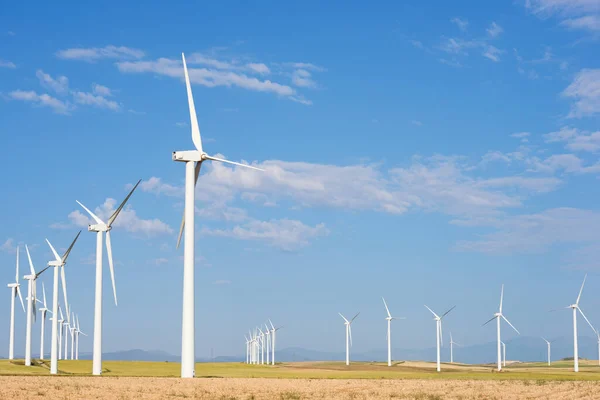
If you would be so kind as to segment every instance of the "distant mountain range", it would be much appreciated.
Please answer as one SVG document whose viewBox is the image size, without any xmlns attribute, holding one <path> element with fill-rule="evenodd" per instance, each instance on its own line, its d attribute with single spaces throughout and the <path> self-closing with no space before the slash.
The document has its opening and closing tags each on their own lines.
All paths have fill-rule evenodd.
<svg viewBox="0 0 600 400">
<path fill-rule="evenodd" d="M 529 337 L 519 337 L 506 341 L 506 359 L 513 361 L 545 361 L 547 348 L 545 343 L 541 338 Z M 468 346 L 454 346 L 454 361 L 472 364 L 494 363 L 496 358 L 496 341 L 483 344 Z M 330 352 L 311 350 L 298 347 L 292 347 L 277 350 L 276 359 L 281 362 L 304 361 L 341 361 L 345 359 L 345 352 Z M 103 353 L 103 360 L 142 361 L 160 361 L 179 362 L 181 357 L 159 350 L 149 350 L 133 349 L 131 350 Z M 393 349 L 393 356 L 395 360 L 412 360 L 435 361 L 436 347 L 421 349 Z M 562 337 L 552 343 L 552 359 L 556 360 L 573 356 L 573 349 L 572 338 Z M 591 359 L 598 359 L 598 345 L 596 340 L 582 335 L 579 339 L 579 349 L 580 357 Z M 386 361 L 387 353 L 385 348 L 364 352 L 351 353 L 351 359 L 357 361 Z M 212 359 L 198 358 L 197 362 L 241 362 L 245 360 L 245 354 L 237 356 L 218 356 Z M 442 350 L 442 361 L 449 361 L 449 346 L 445 346 Z M 92 359 L 92 353 L 80 353 L 80 359 Z"/>
</svg>

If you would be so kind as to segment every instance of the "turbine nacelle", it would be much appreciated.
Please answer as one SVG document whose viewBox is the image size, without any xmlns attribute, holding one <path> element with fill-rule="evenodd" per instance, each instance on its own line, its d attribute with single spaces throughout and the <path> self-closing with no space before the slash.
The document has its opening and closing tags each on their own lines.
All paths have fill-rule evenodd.
<svg viewBox="0 0 600 400">
<path fill-rule="evenodd" d="M 203 161 L 207 158 L 207 154 L 196 150 L 191 150 L 189 151 L 176 151 L 172 153 L 172 159 L 175 161 L 180 161 L 184 162 L 193 161 L 198 162 Z"/>
<path fill-rule="evenodd" d="M 105 224 L 91 224 L 89 225 L 88 226 L 88 231 L 93 232 L 107 232 L 111 230 L 113 228 L 112 227 Z"/>
<path fill-rule="evenodd" d="M 12 288 L 16 288 L 20 286 L 20 284 L 16 283 L 10 283 L 12 284 L 7 284 L 7 287 Z"/>
</svg>

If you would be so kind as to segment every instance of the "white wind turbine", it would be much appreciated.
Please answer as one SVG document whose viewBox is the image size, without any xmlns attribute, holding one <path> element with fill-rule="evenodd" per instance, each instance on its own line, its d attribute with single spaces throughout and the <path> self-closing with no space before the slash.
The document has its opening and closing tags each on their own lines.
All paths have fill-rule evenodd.
<svg viewBox="0 0 600 400">
<path fill-rule="evenodd" d="M 520 333 L 509 321 L 502 313 L 503 301 L 503 291 L 504 285 L 502 285 L 501 290 L 501 297 L 500 301 L 499 310 L 493 317 L 481 326 L 484 326 L 495 319 L 497 320 L 497 359 L 498 371 L 502 371 L 502 359 L 501 348 L 502 344 L 501 339 L 501 319 L 504 319 L 509 325 L 512 329 L 513 328 L 519 335 Z"/>
<path fill-rule="evenodd" d="M 276 332 L 282 328 L 282 326 L 275 328 L 270 319 L 269 318 L 269 322 L 271 326 L 271 365 L 275 365 L 275 348 L 276 336 Z"/>
<path fill-rule="evenodd" d="M 36 273 L 30 255 L 27 245 L 25 246 L 30 268 L 30 274 L 24 276 L 24 279 L 28 280 L 27 312 L 26 331 L 25 366 L 31 366 L 31 338 L 33 318 L 36 318 L 36 311 L 37 307 L 36 302 L 37 301 L 36 294 L 37 279 L 48 267 L 45 268 L 38 273 Z"/>
<path fill-rule="evenodd" d="M 386 339 L 387 337 L 388 351 L 388 366 L 392 366 L 391 342 L 391 321 L 395 319 L 404 319 L 403 317 L 397 318 L 399 317 L 392 317 L 387 304 L 384 298 L 382 297 L 383 302 L 388 316 L 385 318 L 387 321 L 387 334 Z"/>
<path fill-rule="evenodd" d="M 503 355 L 503 367 L 506 367 L 506 345 L 502 340 L 501 345 L 502 343 Z"/>
<path fill-rule="evenodd" d="M 259 338 L 261 350 L 260 364 L 264 364 L 265 342 L 265 335 L 263 331 L 259 328 L 258 329 L 259 333 L 260 332 Z"/>
<path fill-rule="evenodd" d="M 192 378 L 195 374 L 194 364 L 195 360 L 195 339 L 194 278 L 194 237 L 195 187 L 203 161 L 212 160 L 257 170 L 261 169 L 247 165 L 211 156 L 204 152 L 192 92 L 191 86 L 184 54 L 182 52 L 182 57 L 187 93 L 192 135 L 192 140 L 196 149 L 189 151 L 176 151 L 172 153 L 172 160 L 185 163 L 185 199 L 184 214 L 178 238 L 178 248 L 185 227 L 184 252 L 182 334 L 181 378 Z"/>
<path fill-rule="evenodd" d="M 16 254 L 16 269 L 15 282 L 7 285 L 11 290 L 11 308 L 10 321 L 9 344 L 9 360 L 14 359 L 14 313 L 15 299 L 18 294 L 24 312 L 25 309 L 21 293 L 19 281 L 19 248 L 17 245 Z"/>
<path fill-rule="evenodd" d="M 44 283 L 42 281 L 43 303 L 43 307 L 39 310 L 41 313 L 41 327 L 40 350 L 40 360 L 44 360 L 44 353 L 45 331 L 45 323 L 47 312 L 51 312 L 47 307 L 45 289 Z"/>
<path fill-rule="evenodd" d="M 58 374 L 58 343 L 58 295 L 59 285 L 58 274 L 60 269 L 65 306 L 68 306 L 66 287 L 66 282 L 64 268 L 69 255 L 75 243 L 80 235 L 81 231 L 80 231 L 62 257 L 61 258 L 47 238 L 46 240 L 55 258 L 55 260 L 48 262 L 48 266 L 54 267 L 53 286 L 52 332 L 51 343 L 51 361 L 50 374 Z"/>
<path fill-rule="evenodd" d="M 75 332 L 77 328 L 76 329 L 75 317 L 74 313 L 72 313 L 71 320 L 72 321 L 70 329 L 71 341 L 71 355 L 70 360 L 74 360 L 75 340 Z"/>
<path fill-rule="evenodd" d="M 250 352 L 249 351 L 249 346 L 250 342 L 248 338 L 244 335 L 246 346 L 246 364 L 249 364 L 249 356 Z"/>
<path fill-rule="evenodd" d="M 76 320 L 76 324 L 75 339 L 76 345 L 75 343 L 76 348 L 75 359 L 78 360 L 79 358 L 79 335 L 87 336 L 88 335 L 81 331 L 78 317 L 77 315 Z"/>
<path fill-rule="evenodd" d="M 598 362 L 600 366 L 600 332 L 598 331 L 596 331 L 598 347 L 598 353 L 599 357 Z"/>
<path fill-rule="evenodd" d="M 58 319 L 59 330 L 58 341 L 58 359 L 61 360 L 63 359 L 62 345 L 63 341 L 62 339 L 63 335 L 64 317 L 62 311 L 62 309 L 59 304 L 59 311 L 60 319 Z"/>
<path fill-rule="evenodd" d="M 103 276 L 102 272 L 103 252 L 103 234 L 106 233 L 106 248 L 115 304 L 117 306 L 117 299 L 114 272 L 110 231 L 114 222 L 141 181 L 139 180 L 123 201 L 108 219 L 106 223 L 93 213 L 79 201 L 75 201 L 94 219 L 95 223 L 88 226 L 88 231 L 97 233 L 96 240 L 96 260 L 95 295 L 94 327 L 93 354 L 93 375 L 101 375 L 102 369 L 102 280 Z"/>
<path fill-rule="evenodd" d="M 70 318 L 70 313 L 69 308 L 66 308 L 65 313 L 67 314 L 67 318 L 66 319 L 63 323 L 64 335 L 64 354 L 63 359 L 66 360 L 68 359 L 68 340 L 70 333 L 70 325 L 71 327 Z"/>
<path fill-rule="evenodd" d="M 548 366 L 552 365 L 551 364 L 551 343 L 555 342 L 553 341 L 549 341 L 543 337 L 541 338 L 546 342 L 547 346 L 547 352 Z"/>
<path fill-rule="evenodd" d="M 596 329 L 592 325 L 583 312 L 579 306 L 579 303 L 584 286 L 588 274 L 586 274 L 582 283 L 579 294 L 575 303 L 563 308 L 571 308 L 573 311 L 573 323 L 574 345 L 574 372 L 579 372 L 579 363 L 578 348 L 577 325 L 577 312 L 578 310 L 595 333 L 596 333 Z"/>
<path fill-rule="evenodd" d="M 437 372 L 441 372 L 440 354 L 440 350 L 443 345 L 442 323 L 442 319 L 457 306 L 454 306 L 444 313 L 441 317 L 436 314 L 432 309 L 425 305 L 426 308 L 434 315 L 434 319 L 436 322 L 436 345 L 437 351 L 436 366 Z"/>
<path fill-rule="evenodd" d="M 269 328 L 267 324 L 265 324 L 266 330 L 265 329 L 266 341 L 266 364 L 268 365 L 270 364 L 270 360 L 271 338 L 271 333 Z"/>
<path fill-rule="evenodd" d="M 350 365 L 350 347 L 352 344 L 351 324 L 360 313 L 359 311 L 349 322 L 340 312 L 339 314 L 344 320 L 345 327 L 346 333 L 346 365 Z"/>
<path fill-rule="evenodd" d="M 460 344 L 454 341 L 453 342 L 453 338 L 451 332 L 450 333 L 450 363 L 453 363 L 453 346 L 455 345 L 460 346 Z"/>
</svg>

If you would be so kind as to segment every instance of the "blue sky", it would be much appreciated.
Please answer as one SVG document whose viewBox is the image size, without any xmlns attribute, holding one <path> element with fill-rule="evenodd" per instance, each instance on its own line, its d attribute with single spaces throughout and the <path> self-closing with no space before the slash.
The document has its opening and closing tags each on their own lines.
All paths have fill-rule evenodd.
<svg viewBox="0 0 600 400">
<path fill-rule="evenodd" d="M 104 351 L 138 348 L 180 352 L 182 253 L 174 248 L 182 211 L 184 166 L 171 160 L 171 151 L 192 149 L 180 53 L 186 52 L 205 150 L 235 160 L 243 160 L 266 168 L 265 174 L 205 163 L 197 189 L 196 294 L 197 356 L 232 355 L 244 352 L 243 333 L 268 318 L 285 327 L 277 345 L 343 351 L 344 325 L 337 313 L 362 313 L 353 326 L 355 352 L 385 347 L 385 310 L 380 298 L 384 294 L 393 313 L 409 319 L 393 323 L 394 347 L 433 347 L 435 327 L 423 303 L 440 312 L 456 304 L 444 325 L 462 345 L 494 340 L 494 328 L 480 326 L 496 311 L 501 283 L 505 283 L 505 313 L 523 335 L 553 337 L 571 334 L 570 314 L 547 314 L 548 309 L 573 303 L 585 271 L 590 274 L 581 305 L 590 319 L 600 327 L 598 258 L 600 254 L 598 188 L 600 137 L 600 62 L 596 50 L 600 33 L 600 7 L 591 0 L 527 0 L 474 8 L 472 2 L 432 3 L 297 4 L 224 2 L 211 5 L 149 4 L 142 8 L 117 4 L 25 7 L 16 3 L 0 17 L 0 124 L 3 185 L 0 233 L 0 259 L 5 283 L 13 282 L 16 244 L 29 244 L 38 270 L 52 257 L 43 238 L 64 250 L 79 229 L 84 229 L 66 268 L 70 300 L 85 332 L 92 333 L 95 240 L 75 199 L 106 216 L 139 178 L 143 181 L 112 230 L 119 307 L 113 306 L 108 274 L 105 270 Z M 8 331 L 9 289 L 0 316 Z M 24 331 L 24 314 L 17 314 L 17 332 Z M 84 338 L 81 351 L 91 351 L 92 338 Z M 7 348 L 8 332 L 0 337 L 0 349 Z M 17 333 L 17 350 L 24 347 L 22 335 Z M 592 335 L 590 329 L 580 325 L 581 334 Z M 49 289 L 50 274 L 41 278 Z"/>
</svg>

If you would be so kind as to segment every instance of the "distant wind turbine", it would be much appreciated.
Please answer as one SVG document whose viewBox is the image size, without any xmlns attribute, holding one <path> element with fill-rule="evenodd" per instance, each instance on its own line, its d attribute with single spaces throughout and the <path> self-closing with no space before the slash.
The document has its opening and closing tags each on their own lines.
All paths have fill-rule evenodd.
<svg viewBox="0 0 600 400">
<path fill-rule="evenodd" d="M 344 322 L 346 330 L 346 365 L 350 365 L 350 346 L 352 345 L 352 341 L 351 324 L 360 313 L 359 311 L 349 322 L 340 312 L 339 314 L 344 320 L 346 322 Z"/>
<path fill-rule="evenodd" d="M 451 332 L 450 333 L 450 362 L 453 363 L 453 345 L 455 345 L 460 346 L 460 344 L 454 341 L 453 342 L 453 338 Z"/>
<path fill-rule="evenodd" d="M 577 324 L 577 312 L 578 310 L 595 333 L 596 333 L 596 329 L 592 325 L 583 312 L 579 306 L 579 303 L 587 276 L 586 274 L 582 283 L 579 294 L 575 303 L 571 305 L 564 307 L 566 309 L 571 308 L 573 312 L 573 318 L 574 352 L 574 372 L 579 372 L 579 362 L 578 347 Z"/>
<path fill-rule="evenodd" d="M 265 329 L 266 341 L 266 364 L 269 365 L 270 365 L 271 342 L 271 333 L 268 325 L 265 322 L 266 331 Z"/>
<path fill-rule="evenodd" d="M 391 341 L 391 321 L 395 319 L 404 319 L 403 317 L 397 318 L 399 317 L 392 317 L 389 310 L 388 306 L 384 298 L 382 297 L 383 302 L 386 309 L 387 315 L 386 319 L 387 321 L 387 336 L 386 336 L 388 348 L 388 366 L 392 366 Z"/>
<path fill-rule="evenodd" d="M 551 343 L 555 342 L 553 341 L 549 341 L 543 337 L 541 338 L 546 342 L 547 346 L 547 352 L 548 366 L 552 365 L 551 364 Z"/>
<path fill-rule="evenodd" d="M 271 326 L 271 365 L 275 365 L 275 352 L 276 346 L 275 348 L 276 336 L 276 332 L 282 328 L 284 326 L 281 326 L 277 327 L 276 329 L 269 318 L 269 322 Z"/>
<path fill-rule="evenodd" d="M 47 267 L 37 273 L 35 271 L 27 245 L 25 246 L 30 268 L 30 274 L 23 277 L 28 281 L 27 313 L 26 330 L 25 366 L 31 366 L 31 339 L 33 318 L 36 318 L 37 300 L 36 294 L 37 278 L 50 267 Z"/>
<path fill-rule="evenodd" d="M 93 219 L 96 223 L 88 225 L 88 231 L 97 233 L 96 240 L 96 257 L 95 298 L 94 321 L 93 360 L 92 371 L 93 375 L 101 375 L 102 369 L 102 280 L 103 276 L 102 272 L 103 250 L 103 234 L 106 233 L 106 248 L 115 304 L 117 306 L 117 299 L 114 272 L 110 231 L 114 222 L 141 181 L 139 179 L 136 184 L 118 207 L 109 218 L 106 223 L 93 213 L 79 201 L 75 200 Z"/>
<path fill-rule="evenodd" d="M 43 303 L 43 307 L 39 310 L 41 313 L 41 327 L 40 350 L 40 360 L 44 360 L 44 353 L 45 331 L 45 323 L 47 312 L 51 312 L 47 307 L 45 289 L 44 283 L 42 281 Z"/>
<path fill-rule="evenodd" d="M 500 300 L 499 311 L 495 313 L 493 317 L 482 325 L 483 326 L 487 325 L 487 324 L 495 319 L 497 320 L 497 359 L 498 371 L 502 371 L 502 365 L 501 342 L 501 319 L 503 319 L 519 334 L 519 332 L 502 313 L 503 301 L 503 291 L 504 285 L 502 285 L 501 290 L 501 296 Z"/>
<path fill-rule="evenodd" d="M 181 378 L 192 378 L 195 374 L 195 340 L 194 275 L 194 244 L 194 238 L 195 188 L 200 171 L 202 163 L 207 160 L 217 161 L 256 170 L 262 170 L 252 166 L 234 162 L 208 155 L 203 149 L 199 126 L 195 108 L 191 86 L 184 54 L 182 52 L 182 58 L 190 118 L 192 140 L 196 149 L 189 151 L 176 151 L 172 153 L 172 160 L 185 163 L 185 197 L 184 214 L 178 238 L 178 247 L 185 229 L 184 248 L 183 293 L 182 341 Z"/>
<path fill-rule="evenodd" d="M 60 270 L 65 306 L 68 305 L 66 287 L 66 282 L 64 268 L 69 255 L 81 232 L 80 230 L 77 235 L 62 257 L 61 258 L 47 238 L 46 240 L 55 258 L 55 260 L 48 262 L 48 266 L 54 267 L 53 286 L 52 332 L 51 343 L 51 361 L 50 374 L 58 374 L 58 308 L 59 274 L 59 268 Z"/>
<path fill-rule="evenodd" d="M 436 322 L 436 334 L 437 356 L 436 368 L 439 373 L 441 371 L 440 356 L 440 349 L 443 345 L 442 323 L 442 319 L 457 306 L 454 306 L 444 313 L 441 317 L 436 314 L 432 309 L 425 305 L 426 308 L 434 315 L 434 319 Z"/>
<path fill-rule="evenodd" d="M 17 245 L 16 254 L 16 269 L 15 282 L 7 285 L 11 290 L 11 308 L 10 321 L 9 344 L 9 360 L 14 359 L 14 319 L 15 299 L 18 294 L 24 313 L 25 309 L 21 293 L 19 281 L 19 248 Z"/>
</svg>

